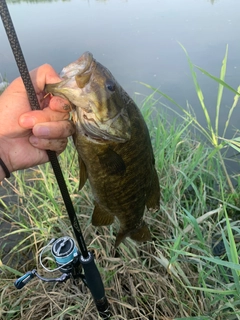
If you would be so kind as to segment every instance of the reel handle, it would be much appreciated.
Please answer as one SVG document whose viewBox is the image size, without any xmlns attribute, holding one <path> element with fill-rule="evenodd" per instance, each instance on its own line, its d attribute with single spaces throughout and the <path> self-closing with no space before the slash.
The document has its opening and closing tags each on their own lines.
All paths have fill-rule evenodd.
<svg viewBox="0 0 240 320">
<path fill-rule="evenodd" d="M 30 280 L 34 278 L 36 270 L 35 269 L 33 270 L 28 272 L 19 278 L 14 282 L 15 287 L 18 289 L 20 289 L 24 287 Z"/>
</svg>

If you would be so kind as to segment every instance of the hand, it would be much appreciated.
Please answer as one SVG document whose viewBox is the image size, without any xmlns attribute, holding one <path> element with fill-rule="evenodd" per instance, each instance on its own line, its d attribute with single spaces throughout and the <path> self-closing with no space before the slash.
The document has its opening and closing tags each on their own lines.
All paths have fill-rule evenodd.
<svg viewBox="0 0 240 320">
<path fill-rule="evenodd" d="M 67 137 L 71 136 L 74 132 L 75 128 L 73 124 L 69 119 L 70 106 L 68 101 L 59 97 L 52 97 L 48 96 L 44 99 L 44 88 L 46 83 L 55 83 L 62 80 L 50 65 L 45 64 L 30 72 L 31 78 L 40 104 L 41 110 L 32 111 L 28 99 L 26 91 L 21 78 L 15 79 L 0 96 L 0 156 L 10 172 L 17 170 L 31 167 L 48 161 L 48 157 L 45 150 L 51 150 L 56 151 L 58 155 L 64 150 L 67 144 Z"/>
</svg>

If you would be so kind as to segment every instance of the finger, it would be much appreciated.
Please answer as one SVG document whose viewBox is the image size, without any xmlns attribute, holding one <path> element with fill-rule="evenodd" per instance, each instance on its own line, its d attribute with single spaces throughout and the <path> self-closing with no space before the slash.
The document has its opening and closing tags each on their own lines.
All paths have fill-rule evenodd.
<svg viewBox="0 0 240 320">
<path fill-rule="evenodd" d="M 54 111 L 49 108 L 46 108 L 42 110 L 36 110 L 27 112 L 20 116 L 19 121 L 19 125 L 24 128 L 29 129 L 33 128 L 36 124 L 41 123 L 56 121 L 66 120 L 69 118 L 69 114 L 67 113 L 58 112 Z"/>
<path fill-rule="evenodd" d="M 54 96 L 50 99 L 49 104 L 50 109 L 56 111 L 66 113 L 71 111 L 72 109 L 71 105 L 68 100 L 62 98 L 60 97 Z"/>
<path fill-rule="evenodd" d="M 58 154 L 62 152 L 66 148 L 68 140 L 67 138 L 59 139 L 40 139 L 32 135 L 29 139 L 29 142 L 35 147 L 42 150 L 49 150 L 57 152 Z"/>
<path fill-rule="evenodd" d="M 56 71 L 54 70 L 52 66 L 48 64 L 45 64 L 31 71 L 30 74 L 35 90 L 38 93 L 43 91 L 46 84 L 47 83 L 56 83 L 61 81 L 62 80 L 58 75 Z"/>
<path fill-rule="evenodd" d="M 67 120 L 63 120 L 65 121 L 52 122 L 37 124 L 34 126 L 32 131 L 34 135 L 38 138 L 49 139 L 66 138 L 72 135 L 75 131 L 75 126 L 72 121 Z"/>
</svg>

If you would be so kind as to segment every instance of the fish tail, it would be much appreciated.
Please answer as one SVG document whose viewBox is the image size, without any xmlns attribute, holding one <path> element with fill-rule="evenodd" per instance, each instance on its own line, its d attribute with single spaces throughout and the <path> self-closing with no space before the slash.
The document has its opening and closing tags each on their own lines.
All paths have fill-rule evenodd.
<svg viewBox="0 0 240 320">
<path fill-rule="evenodd" d="M 117 234 L 115 244 L 115 248 L 117 248 L 122 241 L 127 237 L 129 237 L 133 240 L 139 242 L 151 241 L 152 239 L 149 229 L 145 222 L 143 222 L 143 223 L 140 227 L 135 230 L 128 232 L 130 231 L 125 232 L 121 232 L 121 231 Z"/>
</svg>

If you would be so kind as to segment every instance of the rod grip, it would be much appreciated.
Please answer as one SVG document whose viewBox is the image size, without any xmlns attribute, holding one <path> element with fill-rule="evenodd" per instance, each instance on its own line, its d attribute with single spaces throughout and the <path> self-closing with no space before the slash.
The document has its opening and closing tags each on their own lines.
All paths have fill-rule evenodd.
<svg viewBox="0 0 240 320">
<path fill-rule="evenodd" d="M 96 266 L 94 261 L 94 257 L 92 253 L 88 252 L 88 256 L 89 257 L 85 258 L 81 255 L 80 257 L 80 261 L 84 270 L 86 280 L 89 290 L 90 290 L 94 300 L 98 311 L 100 316 L 104 319 L 110 319 L 109 305 L 107 299 L 105 295 L 105 292 L 101 276 Z"/>
</svg>

